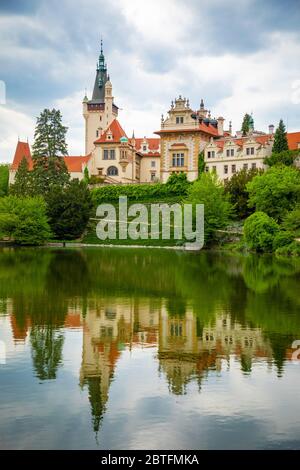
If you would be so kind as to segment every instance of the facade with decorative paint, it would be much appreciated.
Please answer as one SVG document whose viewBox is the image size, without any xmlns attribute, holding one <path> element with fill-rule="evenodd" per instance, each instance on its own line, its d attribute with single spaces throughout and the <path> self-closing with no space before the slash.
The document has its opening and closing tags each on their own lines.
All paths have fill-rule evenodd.
<svg viewBox="0 0 300 470">
<path fill-rule="evenodd" d="M 166 182 L 172 173 L 178 173 L 182 172 L 186 173 L 189 181 L 195 180 L 198 176 L 198 161 L 199 155 L 205 148 L 211 137 L 219 137 L 223 135 L 223 126 L 224 120 L 221 116 L 217 119 L 212 119 L 209 111 L 205 109 L 202 99 L 200 109 L 196 111 L 192 110 L 188 99 L 179 96 L 171 105 L 166 120 L 162 115 L 161 124 L 161 129 L 155 133 L 161 137 L 161 156 L 160 175 L 162 182 Z"/>
</svg>

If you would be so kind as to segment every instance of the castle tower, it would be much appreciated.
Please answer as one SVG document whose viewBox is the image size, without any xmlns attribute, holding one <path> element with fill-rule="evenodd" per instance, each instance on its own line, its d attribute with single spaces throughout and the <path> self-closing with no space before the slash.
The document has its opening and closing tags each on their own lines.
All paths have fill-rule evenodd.
<svg viewBox="0 0 300 470">
<path fill-rule="evenodd" d="M 105 57 L 103 51 L 103 43 L 101 39 L 101 48 L 99 58 L 96 67 L 96 75 L 92 98 L 90 101 L 86 95 L 83 100 L 83 114 L 85 121 L 85 151 L 87 155 L 94 149 L 94 141 L 98 139 L 105 130 L 118 115 L 118 107 L 113 103 L 112 87 L 107 70 L 107 66 L 105 62 Z"/>
</svg>

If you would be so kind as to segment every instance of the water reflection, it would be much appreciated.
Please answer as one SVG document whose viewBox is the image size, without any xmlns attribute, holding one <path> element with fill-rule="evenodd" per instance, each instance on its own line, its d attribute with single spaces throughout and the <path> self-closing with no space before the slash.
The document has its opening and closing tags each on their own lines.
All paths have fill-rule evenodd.
<svg viewBox="0 0 300 470">
<path fill-rule="evenodd" d="M 82 359 L 79 365 L 79 388 L 87 393 L 94 432 L 98 434 L 108 407 L 112 383 L 118 378 L 118 365 L 127 351 L 150 351 L 156 365 L 156 372 L 163 380 L 171 396 L 191 396 L 190 385 L 195 386 L 198 394 L 202 393 L 203 383 L 209 383 L 210 375 L 222 377 L 224 371 L 230 372 L 232 361 L 239 364 L 240 374 L 254 375 L 253 366 L 259 364 L 267 372 L 275 369 L 279 378 L 284 378 L 285 369 L 292 356 L 291 343 L 300 336 L 299 296 L 300 262 L 276 259 L 272 257 L 244 257 L 213 255 L 209 253 L 193 254 L 121 250 L 52 251 L 48 250 L 6 250 L 0 251 L 0 314 L 9 319 L 12 334 L 15 344 L 29 344 L 35 379 L 41 382 L 56 381 L 60 370 L 64 373 L 68 366 L 64 361 L 64 344 L 66 331 L 79 330 L 82 335 Z"/>
</svg>

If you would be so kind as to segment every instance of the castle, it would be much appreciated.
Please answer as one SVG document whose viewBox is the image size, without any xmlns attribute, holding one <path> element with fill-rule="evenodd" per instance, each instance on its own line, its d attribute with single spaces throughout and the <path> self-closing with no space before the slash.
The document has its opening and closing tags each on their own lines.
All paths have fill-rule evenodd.
<svg viewBox="0 0 300 470">
<path fill-rule="evenodd" d="M 160 130 L 156 131 L 157 138 L 135 138 L 134 134 L 129 138 L 118 119 L 118 107 L 114 101 L 112 84 L 109 76 L 101 40 L 101 49 L 96 68 L 95 81 L 91 100 L 85 95 L 82 103 L 85 126 L 85 156 L 65 156 L 64 159 L 71 178 L 83 179 L 86 169 L 96 184 L 116 184 L 166 182 L 172 173 L 186 173 L 189 181 L 195 180 L 198 176 L 198 164 L 199 154 L 203 151 L 206 171 L 214 171 L 221 180 L 226 180 L 241 169 L 264 168 L 264 159 L 271 154 L 274 140 L 274 126 L 269 126 L 269 133 L 255 131 L 253 121 L 248 135 L 244 136 L 239 133 L 233 137 L 231 122 L 228 130 L 224 130 L 225 119 L 221 116 L 216 119 L 211 117 L 211 112 L 206 109 L 202 99 L 198 110 L 192 110 L 189 100 L 180 96 L 172 102 L 166 119 L 162 116 Z M 14 182 L 16 172 L 22 159 L 26 158 L 30 171 L 33 167 L 29 143 L 19 141 L 10 170 L 10 185 Z M 291 150 L 300 149 L 300 132 L 287 133 L 288 143 Z"/>
</svg>

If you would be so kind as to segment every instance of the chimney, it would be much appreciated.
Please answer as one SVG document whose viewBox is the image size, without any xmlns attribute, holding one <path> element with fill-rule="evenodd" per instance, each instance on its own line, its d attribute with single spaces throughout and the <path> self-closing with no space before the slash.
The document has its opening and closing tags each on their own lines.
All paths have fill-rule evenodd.
<svg viewBox="0 0 300 470">
<path fill-rule="evenodd" d="M 226 120 L 222 117 L 218 117 L 217 120 L 217 124 L 218 122 L 217 126 L 219 135 L 223 136 L 224 134 L 224 128 L 223 130 L 224 120 Z"/>
<path fill-rule="evenodd" d="M 274 125 L 272 124 L 270 125 L 269 126 L 269 134 L 271 134 L 271 136 L 274 132 Z"/>
</svg>

